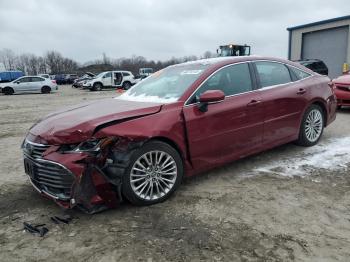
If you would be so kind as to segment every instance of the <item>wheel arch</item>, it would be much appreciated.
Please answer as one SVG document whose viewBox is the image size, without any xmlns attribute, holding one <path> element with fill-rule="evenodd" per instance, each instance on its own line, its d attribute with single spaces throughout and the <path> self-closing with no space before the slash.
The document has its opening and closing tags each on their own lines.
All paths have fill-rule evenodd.
<svg viewBox="0 0 350 262">
<path fill-rule="evenodd" d="M 13 87 L 9 86 L 6 86 L 2 88 L 1 91 L 3 93 L 5 93 L 6 90 L 12 90 L 14 94 L 15 93 L 16 93 L 15 89 Z"/>
<path fill-rule="evenodd" d="M 151 141 L 160 141 L 165 143 L 169 145 L 175 149 L 179 154 L 184 164 L 185 164 L 186 159 L 179 145 L 174 141 L 169 138 L 162 136 L 155 136 L 148 140 Z"/>
<path fill-rule="evenodd" d="M 315 105 L 319 106 L 322 110 L 324 115 L 323 114 L 324 122 L 324 126 L 327 126 L 328 118 L 328 113 L 326 105 L 323 101 L 319 100 L 314 100 L 316 101 L 312 101 L 312 103 L 308 106 Z"/>
<path fill-rule="evenodd" d="M 103 86 L 103 83 L 99 81 L 97 81 L 93 83 L 93 87 L 94 86 L 97 84 L 99 84 Z"/>
</svg>

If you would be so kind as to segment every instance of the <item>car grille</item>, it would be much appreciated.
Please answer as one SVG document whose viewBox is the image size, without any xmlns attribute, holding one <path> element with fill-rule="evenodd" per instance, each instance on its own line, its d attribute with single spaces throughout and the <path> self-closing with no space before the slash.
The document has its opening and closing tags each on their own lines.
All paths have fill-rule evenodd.
<svg viewBox="0 0 350 262">
<path fill-rule="evenodd" d="M 74 175 L 66 168 L 64 166 L 54 162 L 42 159 L 41 157 L 44 151 L 46 151 L 49 147 L 49 145 L 34 144 L 25 140 L 23 147 L 24 157 L 24 163 L 25 171 L 29 176 L 32 182 L 37 189 L 57 199 L 66 200 L 70 199 L 71 193 L 71 189 L 74 182 Z"/>
<path fill-rule="evenodd" d="M 25 153 L 31 157 L 34 158 L 41 158 L 43 153 L 51 146 L 48 145 L 38 144 L 30 142 L 26 140 L 25 140 L 22 147 Z"/>
</svg>

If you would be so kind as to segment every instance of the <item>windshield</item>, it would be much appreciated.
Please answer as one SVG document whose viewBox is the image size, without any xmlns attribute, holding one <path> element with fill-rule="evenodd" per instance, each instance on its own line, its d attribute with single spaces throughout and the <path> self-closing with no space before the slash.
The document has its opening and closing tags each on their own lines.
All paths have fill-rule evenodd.
<svg viewBox="0 0 350 262">
<path fill-rule="evenodd" d="M 106 72 L 103 72 L 101 73 L 94 77 L 94 78 L 98 78 L 103 76 L 105 73 Z"/>
<path fill-rule="evenodd" d="M 208 66 L 208 64 L 188 63 L 169 67 L 159 71 L 144 80 L 140 82 L 116 99 L 120 99 L 132 101 L 152 102 L 169 103 L 177 101 L 182 95 L 199 77 Z"/>
<path fill-rule="evenodd" d="M 222 46 L 220 55 L 223 56 L 231 56 L 232 54 L 231 48 L 227 47 L 223 47 Z"/>
</svg>

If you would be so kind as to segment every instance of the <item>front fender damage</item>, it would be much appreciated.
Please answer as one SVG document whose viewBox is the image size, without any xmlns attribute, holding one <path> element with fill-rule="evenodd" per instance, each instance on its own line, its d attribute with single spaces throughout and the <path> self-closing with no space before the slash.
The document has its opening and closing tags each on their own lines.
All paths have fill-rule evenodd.
<svg viewBox="0 0 350 262">
<path fill-rule="evenodd" d="M 78 163 L 84 166 L 83 171 L 77 178 L 72 188 L 70 207 L 77 207 L 89 214 L 96 213 L 107 209 L 116 207 L 123 201 L 122 190 L 123 177 L 126 173 L 129 166 L 132 155 L 138 149 L 147 141 L 146 139 L 138 140 L 127 138 L 119 138 L 113 138 L 111 143 L 107 145 L 96 155 L 87 154 L 85 158 L 80 159 Z"/>
</svg>

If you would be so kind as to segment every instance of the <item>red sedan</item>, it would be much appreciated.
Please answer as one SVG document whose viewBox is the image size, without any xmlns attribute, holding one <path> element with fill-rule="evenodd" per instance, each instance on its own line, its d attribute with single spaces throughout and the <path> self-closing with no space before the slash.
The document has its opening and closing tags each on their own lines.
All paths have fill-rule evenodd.
<svg viewBox="0 0 350 262">
<path fill-rule="evenodd" d="M 335 85 L 335 92 L 337 99 L 338 106 L 339 108 L 343 106 L 350 106 L 350 74 L 348 74 L 339 77 L 333 80 L 333 81 Z"/>
<path fill-rule="evenodd" d="M 319 75 L 298 64 L 280 59 L 257 57 L 232 57 L 230 58 L 216 58 L 180 64 L 163 69 L 142 81 L 120 96 L 81 105 L 54 113 L 37 123 L 31 128 L 23 143 L 24 160 L 25 170 L 35 188 L 41 193 L 67 208 L 79 207 L 91 213 L 115 206 L 124 198 L 137 205 L 147 205 L 160 202 L 168 198 L 180 184 L 183 176 L 191 176 L 246 156 L 294 141 L 303 146 L 314 146 L 321 137 L 324 127 L 330 124 L 336 117 L 336 99 L 328 77 Z"/>
</svg>

